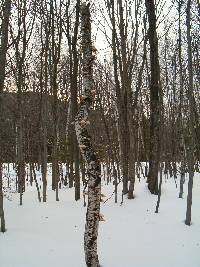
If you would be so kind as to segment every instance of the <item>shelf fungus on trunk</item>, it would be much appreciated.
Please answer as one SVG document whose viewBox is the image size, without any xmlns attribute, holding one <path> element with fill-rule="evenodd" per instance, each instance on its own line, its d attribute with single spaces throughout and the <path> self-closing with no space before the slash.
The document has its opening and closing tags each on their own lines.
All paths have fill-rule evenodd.
<svg viewBox="0 0 200 267">
<path fill-rule="evenodd" d="M 97 251 L 97 242 L 99 221 L 104 218 L 100 216 L 101 185 L 101 165 L 92 145 L 91 138 L 88 132 L 87 127 L 89 124 L 89 113 L 92 106 L 94 95 L 95 87 L 94 89 L 93 72 L 93 63 L 94 57 L 92 48 L 91 33 L 91 26 L 89 4 L 83 3 L 81 7 L 81 33 L 82 41 L 81 43 L 82 59 L 83 95 L 80 98 L 80 104 L 78 112 L 75 121 L 75 126 L 77 138 L 80 150 L 84 161 L 85 161 L 88 175 L 88 204 L 87 208 L 84 241 L 85 258 L 87 267 L 96 267 L 100 266 Z"/>
</svg>

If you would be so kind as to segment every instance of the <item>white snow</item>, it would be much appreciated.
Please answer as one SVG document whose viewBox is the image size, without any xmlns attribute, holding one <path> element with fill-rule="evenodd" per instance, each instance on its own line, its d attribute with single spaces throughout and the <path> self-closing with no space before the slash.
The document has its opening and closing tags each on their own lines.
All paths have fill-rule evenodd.
<svg viewBox="0 0 200 267">
<path fill-rule="evenodd" d="M 118 201 L 117 205 L 114 202 L 114 196 L 104 204 L 101 205 L 101 213 L 105 215 L 106 222 L 100 223 L 99 238 L 99 246 L 98 248 L 101 266 L 104 267 L 200 267 L 200 174 L 196 173 L 194 179 L 192 214 L 192 225 L 187 227 L 184 223 L 186 208 L 187 182 L 184 186 L 185 191 L 183 200 L 178 198 L 178 189 L 176 189 L 173 178 L 171 178 L 163 182 L 163 188 L 159 213 L 155 215 L 155 209 L 157 198 L 149 193 L 144 179 L 142 178 L 140 184 L 137 180 L 135 188 L 135 200 L 128 200 L 125 196 L 123 205 L 120 205 L 121 199 L 121 194 L 119 188 Z M 74 189 L 63 188 L 59 193 L 60 201 L 55 202 L 55 192 L 48 190 L 47 203 L 38 203 L 37 194 L 34 184 L 34 190 L 28 187 L 23 200 L 23 206 L 19 206 L 19 197 L 17 193 L 12 194 L 12 201 L 5 199 L 5 215 L 7 232 L 4 234 L 0 233 L 0 267 L 85 267 L 84 259 L 83 238 L 86 208 L 83 207 L 83 199 L 77 202 L 74 199 Z M 113 185 L 103 185 L 102 192 L 109 197 L 114 190 Z"/>
</svg>

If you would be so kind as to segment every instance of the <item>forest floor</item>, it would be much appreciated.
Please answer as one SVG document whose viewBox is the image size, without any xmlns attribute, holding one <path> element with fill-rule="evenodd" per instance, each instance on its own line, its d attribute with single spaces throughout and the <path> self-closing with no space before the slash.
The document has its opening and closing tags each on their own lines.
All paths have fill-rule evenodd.
<svg viewBox="0 0 200 267">
<path fill-rule="evenodd" d="M 183 199 L 178 199 L 178 188 L 175 187 L 174 179 L 172 178 L 163 181 L 162 195 L 159 213 L 155 214 L 155 209 L 157 197 L 149 193 L 144 179 L 142 178 L 140 182 L 137 180 L 135 188 L 135 199 L 129 200 L 124 196 L 124 203 L 120 206 L 121 198 L 121 192 L 119 188 L 118 203 L 114 204 L 114 196 L 105 203 L 101 205 L 101 211 L 105 216 L 106 221 L 100 223 L 98 251 L 101 265 L 103 267 L 200 267 L 200 173 L 196 173 L 194 179 L 194 183 L 192 213 L 192 225 L 187 227 L 184 223 L 187 197 L 187 182 L 184 186 L 184 195 Z M 84 258 L 84 254 L 83 239 L 86 209 L 83 205 L 83 199 L 76 202 L 74 199 L 74 189 L 63 188 L 59 192 L 60 202 L 55 202 L 55 192 L 48 190 L 47 203 L 38 203 L 36 188 L 28 186 L 23 198 L 23 206 L 19 206 L 19 195 L 15 193 L 10 194 L 10 200 L 5 199 L 5 215 L 7 232 L 4 234 L 0 233 L 0 267 L 85 267 Z M 113 191 L 113 184 L 107 185 L 102 182 L 102 192 L 110 197 Z"/>
</svg>

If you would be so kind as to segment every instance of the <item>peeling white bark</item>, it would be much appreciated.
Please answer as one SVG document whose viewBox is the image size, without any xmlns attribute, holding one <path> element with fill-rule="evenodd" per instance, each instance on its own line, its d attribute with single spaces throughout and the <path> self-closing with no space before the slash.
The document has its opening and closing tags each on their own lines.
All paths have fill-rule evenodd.
<svg viewBox="0 0 200 267">
<path fill-rule="evenodd" d="M 93 99 L 94 93 L 93 70 L 93 63 L 94 57 L 92 54 L 91 29 L 90 13 L 89 8 L 89 4 L 83 3 L 81 7 L 81 23 L 82 45 L 83 61 L 82 65 L 83 71 L 83 96 L 82 94 L 79 110 L 75 122 L 75 128 L 78 142 L 81 153 L 86 165 L 88 176 L 88 205 L 87 209 L 84 242 L 85 258 L 87 267 L 96 267 L 100 266 L 99 263 L 97 251 L 97 240 L 100 215 L 101 183 L 101 167 L 100 162 L 92 146 L 91 142 L 91 138 L 89 134 L 87 129 L 87 125 L 89 125 L 89 113 Z"/>
</svg>

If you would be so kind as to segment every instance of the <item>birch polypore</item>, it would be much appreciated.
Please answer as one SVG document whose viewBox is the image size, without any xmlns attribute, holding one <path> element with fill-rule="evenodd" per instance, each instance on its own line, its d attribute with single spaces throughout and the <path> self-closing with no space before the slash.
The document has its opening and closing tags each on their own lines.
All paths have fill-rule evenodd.
<svg viewBox="0 0 200 267">
<path fill-rule="evenodd" d="M 97 252 L 97 240 L 100 215 L 101 184 L 101 169 L 100 162 L 92 146 L 91 139 L 87 129 L 87 125 L 89 125 L 89 112 L 91 108 L 94 94 L 92 93 L 94 87 L 93 74 L 93 62 L 94 58 L 92 54 L 91 29 L 90 13 L 89 8 L 89 4 L 83 3 L 81 7 L 81 24 L 82 46 L 81 50 L 83 59 L 82 63 L 83 87 L 83 96 L 82 94 L 79 110 L 75 122 L 75 126 L 77 138 L 81 153 L 86 165 L 88 176 L 88 204 L 86 218 L 84 241 L 84 245 L 86 265 L 89 267 L 99 267 L 99 262 Z"/>
</svg>

